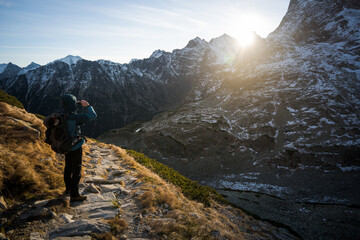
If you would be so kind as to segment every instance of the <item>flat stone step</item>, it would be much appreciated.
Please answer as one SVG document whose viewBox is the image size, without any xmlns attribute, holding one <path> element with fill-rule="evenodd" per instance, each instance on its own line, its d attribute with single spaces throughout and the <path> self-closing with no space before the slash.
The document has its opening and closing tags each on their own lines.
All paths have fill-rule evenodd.
<svg viewBox="0 0 360 240">
<path fill-rule="evenodd" d="M 65 237 L 60 237 L 53 239 L 56 240 L 91 240 L 91 236 L 87 235 L 85 236 L 81 236 Z"/>
<path fill-rule="evenodd" d="M 95 177 L 88 176 L 87 178 L 86 176 L 83 182 L 86 183 L 104 184 L 112 184 L 121 183 L 124 181 L 117 179 L 111 180 L 105 179 L 99 176 L 93 176 Z"/>
<path fill-rule="evenodd" d="M 116 200 L 115 194 L 111 192 L 106 192 L 108 193 L 96 194 L 86 194 L 87 198 L 86 202 L 92 203 L 103 202 L 112 202 L 115 198 Z"/>
<path fill-rule="evenodd" d="M 116 217 L 116 216 L 120 211 L 120 209 L 115 209 L 113 210 L 105 210 L 100 212 L 96 212 L 89 215 L 89 218 L 93 218 L 108 219 L 112 219 Z"/>
<path fill-rule="evenodd" d="M 110 225 L 104 222 L 102 222 L 96 219 L 91 219 L 87 220 L 81 220 L 70 223 L 67 224 L 56 229 L 50 231 L 49 234 L 49 239 L 55 239 L 59 237 L 72 237 L 89 235 L 92 233 L 105 233 L 110 231 L 111 229 Z"/>
<path fill-rule="evenodd" d="M 107 202 L 107 201 L 105 202 L 96 202 L 96 204 L 92 203 L 83 204 L 76 207 L 75 207 L 78 211 L 82 212 L 86 212 L 91 214 L 92 213 L 96 212 L 100 212 L 104 210 L 116 210 L 113 203 L 111 202 Z"/>
<path fill-rule="evenodd" d="M 122 185 L 118 184 L 107 184 L 103 185 L 99 185 L 100 191 L 105 193 L 108 192 L 120 192 L 124 191 L 124 189 Z"/>
<path fill-rule="evenodd" d="M 111 171 L 109 176 L 108 179 L 111 180 L 117 177 L 120 177 L 126 173 L 127 173 L 127 170 L 121 169 L 119 170 L 115 170 Z"/>
</svg>

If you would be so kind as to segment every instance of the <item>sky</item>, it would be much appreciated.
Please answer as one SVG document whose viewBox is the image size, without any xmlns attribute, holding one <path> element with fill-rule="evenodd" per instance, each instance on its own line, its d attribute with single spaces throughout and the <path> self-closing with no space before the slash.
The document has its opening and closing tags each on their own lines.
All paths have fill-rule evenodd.
<svg viewBox="0 0 360 240">
<path fill-rule="evenodd" d="M 199 37 L 208 41 L 225 33 L 240 40 L 246 31 L 254 31 L 259 35 L 264 38 L 278 26 L 287 10 L 290 0 L 162 0 L 21 0 L 0 0 L 0 63 L 6 63 L 11 62 L 23 68 L 32 62 L 43 65 L 69 55 L 80 56 L 85 59 L 90 60 L 104 59 L 120 63 L 127 63 L 132 59 L 141 59 L 149 57 L 154 50 L 161 49 L 169 52 L 185 47 L 189 40 Z"/>
</svg>

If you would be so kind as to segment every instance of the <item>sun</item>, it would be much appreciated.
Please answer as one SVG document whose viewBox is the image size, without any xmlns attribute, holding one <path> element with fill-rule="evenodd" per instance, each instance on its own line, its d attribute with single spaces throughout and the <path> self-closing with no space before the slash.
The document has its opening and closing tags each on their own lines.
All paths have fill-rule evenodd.
<svg viewBox="0 0 360 240">
<path fill-rule="evenodd" d="M 248 47 L 255 43 L 256 37 L 256 32 L 263 31 L 263 26 L 265 26 L 264 18 L 260 15 L 256 13 L 252 13 L 234 12 L 234 11 L 229 14 L 227 21 L 227 27 L 229 34 L 238 40 L 239 46 L 243 48 Z"/>
<path fill-rule="evenodd" d="M 247 47 L 254 43 L 254 33 L 253 31 L 245 30 L 241 30 L 236 32 L 234 37 L 238 40 L 240 46 L 245 47 Z"/>
</svg>

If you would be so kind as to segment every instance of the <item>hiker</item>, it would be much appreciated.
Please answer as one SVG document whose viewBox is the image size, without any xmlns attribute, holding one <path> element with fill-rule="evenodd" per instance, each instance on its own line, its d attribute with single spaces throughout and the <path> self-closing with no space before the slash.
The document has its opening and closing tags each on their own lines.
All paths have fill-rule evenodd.
<svg viewBox="0 0 360 240">
<path fill-rule="evenodd" d="M 88 121 L 96 118 L 96 114 L 92 106 L 85 100 L 77 101 L 76 97 L 70 94 L 67 94 L 62 97 L 62 102 L 64 113 L 69 114 L 66 121 L 66 127 L 69 137 L 74 138 L 78 138 L 78 142 L 72 147 L 69 153 L 65 154 L 65 161 L 64 178 L 66 189 L 65 194 L 70 196 L 70 202 L 81 201 L 86 200 L 86 196 L 79 195 L 78 185 L 81 177 L 82 153 L 82 146 L 85 142 L 84 138 L 81 136 L 81 132 L 80 125 L 87 123 Z M 76 113 L 77 105 L 87 108 L 87 113 Z"/>
</svg>

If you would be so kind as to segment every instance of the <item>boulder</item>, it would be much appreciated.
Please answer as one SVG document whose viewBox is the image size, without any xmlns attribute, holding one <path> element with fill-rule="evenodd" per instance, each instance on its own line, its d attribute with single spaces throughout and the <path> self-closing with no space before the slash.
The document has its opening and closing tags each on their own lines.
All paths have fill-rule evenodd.
<svg viewBox="0 0 360 240">
<path fill-rule="evenodd" d="M 73 219 L 72 221 L 73 216 L 68 214 L 61 214 L 59 215 L 62 220 L 64 220 L 65 223 L 71 223 L 75 221 Z"/>
<path fill-rule="evenodd" d="M 91 184 L 87 186 L 84 190 L 84 192 L 96 193 L 100 193 L 99 189 L 96 187 L 94 183 L 91 183 Z"/>
<path fill-rule="evenodd" d="M 81 220 L 70 223 L 67 224 L 56 229 L 50 231 L 49 234 L 49 239 L 54 239 L 60 237 L 66 237 L 83 236 L 88 235 L 92 233 L 105 233 L 110 231 L 111 229 L 110 225 L 104 222 L 101 222 L 96 219 L 91 219 L 89 220 Z"/>
<path fill-rule="evenodd" d="M 26 211 L 21 214 L 20 214 L 19 218 L 22 220 L 31 220 L 40 219 L 45 217 L 49 217 L 50 216 L 50 212 L 49 209 L 45 208 L 34 208 L 36 209 L 31 209 Z"/>
</svg>

